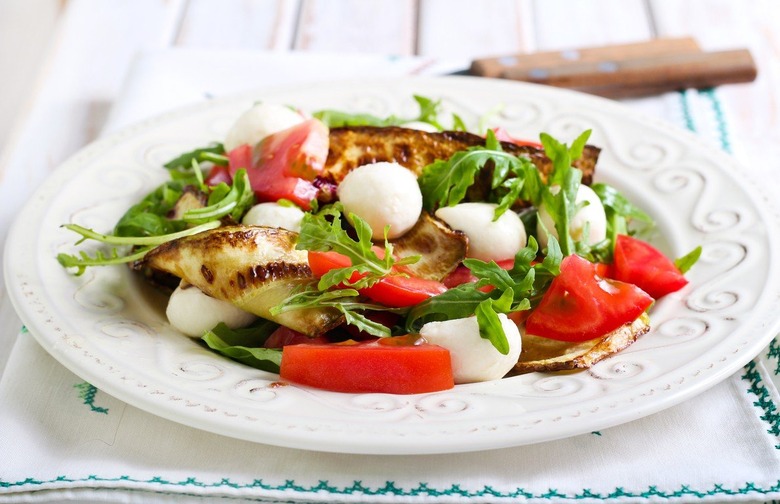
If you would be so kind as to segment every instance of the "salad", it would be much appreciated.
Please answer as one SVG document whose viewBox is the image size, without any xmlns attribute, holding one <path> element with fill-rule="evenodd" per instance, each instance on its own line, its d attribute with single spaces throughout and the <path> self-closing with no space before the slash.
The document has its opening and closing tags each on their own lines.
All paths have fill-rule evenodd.
<svg viewBox="0 0 780 504">
<path fill-rule="evenodd" d="M 262 370 L 279 373 L 282 381 L 342 392 L 422 393 L 450 389 L 456 384 L 495 380 L 518 373 L 584 369 L 626 347 L 649 330 L 648 310 L 656 300 L 687 285 L 684 273 L 698 260 L 699 248 L 673 261 L 642 239 L 653 221 L 614 188 L 593 179 L 600 149 L 588 144 L 589 130 L 567 144 L 542 132 L 537 140 L 519 140 L 485 122 L 471 133 L 460 116 L 443 114 L 440 101 L 414 96 L 420 110 L 416 117 L 387 117 L 323 110 L 308 114 L 283 105 L 259 102 L 240 116 L 222 141 L 188 152 L 164 164 L 171 178 L 126 211 L 109 235 L 72 223 L 63 225 L 84 239 L 101 241 L 111 248 L 95 253 L 58 254 L 58 262 L 78 275 L 88 267 L 127 264 L 149 281 L 171 292 L 166 311 L 171 326 L 227 357 Z"/>
</svg>

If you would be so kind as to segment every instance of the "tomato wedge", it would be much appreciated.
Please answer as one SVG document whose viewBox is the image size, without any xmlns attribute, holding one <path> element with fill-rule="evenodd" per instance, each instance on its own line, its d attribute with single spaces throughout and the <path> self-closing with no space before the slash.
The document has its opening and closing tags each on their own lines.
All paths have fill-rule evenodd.
<svg viewBox="0 0 780 504">
<path fill-rule="evenodd" d="M 217 185 L 221 183 L 231 184 L 233 178 L 229 170 L 229 166 L 223 166 L 217 165 L 212 167 L 204 181 L 207 186 L 213 186 Z"/>
<path fill-rule="evenodd" d="M 376 393 L 409 394 L 434 392 L 453 388 L 454 382 L 449 351 L 436 345 L 415 342 L 415 338 L 408 336 L 381 338 L 371 342 L 357 342 L 351 341 L 333 344 L 308 344 L 284 346 L 279 376 L 284 380 L 321 389 L 349 393 Z"/>
<path fill-rule="evenodd" d="M 515 138 L 510 135 L 507 130 L 501 127 L 494 127 L 493 131 L 495 135 L 498 140 L 515 144 L 519 146 L 528 146 L 540 149 L 544 146 L 538 141 L 527 140 Z"/>
<path fill-rule="evenodd" d="M 459 265 L 456 269 L 451 272 L 442 282 L 447 288 L 452 288 L 465 283 L 472 283 L 478 281 L 477 277 L 473 275 L 467 267 L 463 265 Z M 497 265 L 503 269 L 510 270 L 514 267 L 514 259 L 507 259 L 505 260 L 496 261 Z"/>
<path fill-rule="evenodd" d="M 573 342 L 584 341 L 605 335 L 625 324 L 636 320 L 653 302 L 653 298 L 635 285 L 615 280 L 604 279 L 596 274 L 596 265 L 576 255 L 565 257 L 561 264 L 561 273 L 553 281 L 537 307 L 532 311 L 526 322 L 526 331 L 531 334 L 557 340 Z"/>
<path fill-rule="evenodd" d="M 325 336 L 311 337 L 299 332 L 284 326 L 279 326 L 274 332 L 270 334 L 264 343 L 264 348 L 283 348 L 284 346 L 296 344 L 325 344 L 330 342 Z"/>
<path fill-rule="evenodd" d="M 652 296 L 653 298 L 658 299 L 669 293 L 677 291 L 687 285 L 687 280 L 673 262 L 653 246 L 643 241 L 627 235 L 618 235 L 615 246 L 613 268 L 614 279 L 635 284 Z"/>
<path fill-rule="evenodd" d="M 375 285 L 360 290 L 361 294 L 377 302 L 389 307 L 406 307 L 415 305 L 435 295 L 445 292 L 447 289 L 445 285 L 436 281 L 412 276 L 396 275 L 391 275 L 381 278 Z M 308 257 L 309 265 L 314 275 L 320 277 L 332 269 L 351 266 L 351 260 L 347 257 L 334 251 L 326 252 L 308 251 Z M 359 280 L 360 275 L 356 274 L 349 280 L 353 282 Z"/>
<path fill-rule="evenodd" d="M 245 145 L 237 147 L 228 153 L 230 174 L 234 175 L 239 168 L 246 168 L 252 188 L 259 201 L 277 201 L 281 199 L 290 200 L 306 210 L 310 209 L 310 202 L 318 196 L 318 190 L 312 181 L 322 170 L 327 157 L 329 144 L 328 129 L 322 122 L 316 119 L 310 119 L 290 128 L 268 136 L 255 146 Z"/>
</svg>

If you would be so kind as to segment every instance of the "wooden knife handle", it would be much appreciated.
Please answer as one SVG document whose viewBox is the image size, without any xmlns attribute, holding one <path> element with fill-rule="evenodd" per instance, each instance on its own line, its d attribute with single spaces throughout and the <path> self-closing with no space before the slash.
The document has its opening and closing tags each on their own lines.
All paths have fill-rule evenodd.
<svg viewBox="0 0 780 504">
<path fill-rule="evenodd" d="M 551 68 L 576 63 L 582 63 L 607 61 L 622 61 L 638 58 L 645 58 L 657 56 L 687 53 L 700 53 L 701 51 L 696 41 L 691 38 L 664 38 L 628 44 L 572 49 L 495 57 L 474 60 L 471 65 L 470 74 L 480 76 L 497 78 L 502 76 L 506 71 L 520 72 L 537 68 Z"/>
<path fill-rule="evenodd" d="M 532 82 L 573 89 L 609 97 L 627 97 L 688 88 L 705 88 L 724 84 L 753 81 L 756 77 L 757 69 L 750 52 L 744 49 L 727 51 L 683 53 L 618 60 L 583 61 L 550 67 L 526 68 L 507 68 L 500 76 L 504 78 Z"/>
<path fill-rule="evenodd" d="M 756 77 L 757 69 L 750 52 L 744 49 L 704 53 L 693 38 L 663 38 L 638 43 L 546 52 L 479 59 L 472 62 L 470 70 L 471 75 L 519 80 L 569 88 L 612 98 L 636 97 L 687 88 L 704 88 L 724 84 L 753 81 Z"/>
</svg>

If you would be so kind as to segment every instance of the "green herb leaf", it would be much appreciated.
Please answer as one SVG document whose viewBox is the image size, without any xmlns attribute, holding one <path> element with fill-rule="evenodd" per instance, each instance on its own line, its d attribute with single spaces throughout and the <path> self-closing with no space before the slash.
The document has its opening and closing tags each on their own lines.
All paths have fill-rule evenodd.
<svg viewBox="0 0 780 504">
<path fill-rule="evenodd" d="M 232 187 L 222 182 L 213 188 L 209 198 L 208 206 L 189 210 L 182 215 L 182 220 L 188 223 L 203 223 L 220 219 L 228 215 L 238 222 L 254 203 L 254 193 L 246 170 L 242 168 L 237 171 L 234 177 Z"/>
<path fill-rule="evenodd" d="M 362 301 L 359 292 L 354 289 L 337 289 L 321 291 L 311 284 L 305 290 L 294 294 L 271 309 L 271 314 L 276 315 L 286 312 L 314 307 L 332 307 L 338 309 L 345 317 L 345 322 L 356 327 L 360 330 L 379 337 L 390 336 L 390 330 L 386 327 L 369 319 L 362 313 L 368 311 L 383 311 L 395 313 L 404 313 L 405 309 L 391 308 L 376 304 Z"/>
<path fill-rule="evenodd" d="M 77 254 L 72 255 L 61 253 L 57 255 L 57 260 L 59 264 L 66 268 L 76 268 L 75 276 L 79 276 L 83 274 L 88 266 L 105 266 L 129 263 L 143 258 L 144 256 L 152 247 L 147 247 L 128 255 L 120 255 L 119 250 L 115 248 L 110 250 L 110 255 L 106 256 L 103 252 L 99 250 L 92 256 L 82 250 Z"/>
<path fill-rule="evenodd" d="M 316 213 L 306 214 L 303 219 L 296 249 L 325 252 L 335 251 L 349 258 L 352 266 L 331 269 L 316 282 L 306 286 L 303 291 L 293 294 L 271 310 L 272 314 L 315 306 L 327 306 L 337 308 L 345 317 L 345 321 L 361 330 L 380 337 L 391 335 L 388 328 L 371 320 L 362 313 L 366 311 L 378 311 L 405 312 L 405 310 L 394 309 L 363 301 L 358 290 L 372 285 L 391 272 L 395 264 L 392 246 L 387 239 L 385 229 L 385 245 L 384 254 L 381 259 L 374 249 L 372 238 L 373 232 L 371 228 L 365 221 L 354 214 L 350 216 L 354 231 L 355 239 L 348 233 L 342 220 L 342 208 L 340 203 L 325 207 Z M 401 263 L 411 263 L 415 258 L 407 258 Z"/>
<path fill-rule="evenodd" d="M 701 255 L 702 251 L 702 247 L 698 246 L 690 252 L 682 257 L 678 258 L 674 261 L 675 266 L 684 274 L 698 261 Z"/>
<path fill-rule="evenodd" d="M 606 210 L 610 209 L 618 215 L 624 217 L 629 221 L 635 220 L 645 224 L 652 225 L 654 220 L 642 210 L 629 201 L 626 197 L 613 187 L 604 183 L 593 183 L 590 187 L 599 197 Z"/>
<path fill-rule="evenodd" d="M 619 234 L 634 234 L 641 231 L 646 231 L 654 227 L 654 222 L 650 216 L 633 204 L 615 188 L 603 183 L 594 183 L 591 187 L 598 196 L 604 207 L 607 220 L 607 236 L 604 242 L 593 247 L 581 247 L 579 253 L 593 262 L 602 262 L 607 263 L 611 262 L 616 241 Z"/>
<path fill-rule="evenodd" d="M 569 225 L 574 216 L 580 208 L 576 203 L 576 199 L 582 176 L 582 172 L 572 166 L 573 162 L 581 156 L 591 132 L 587 130 L 578 136 L 572 143 L 571 147 L 558 141 L 548 134 L 542 133 L 540 137 L 545 153 L 552 163 L 553 167 L 552 172 L 548 178 L 546 186 L 539 188 L 541 192 L 539 200 L 553 220 L 562 252 L 565 256 L 573 254 L 577 251 L 576 245 L 569 232 Z"/>
<path fill-rule="evenodd" d="M 492 130 L 488 130 L 484 146 L 475 146 L 456 153 L 447 160 L 438 160 L 424 168 L 418 180 L 423 196 L 424 208 L 434 212 L 437 208 L 456 205 L 464 200 L 478 173 L 490 165 L 492 170 L 490 191 L 485 200 L 498 204 L 493 219 L 497 219 L 520 199 L 535 202 L 538 198 L 537 194 L 543 185 L 537 169 L 528 158 L 515 156 L 505 152 Z"/>
<path fill-rule="evenodd" d="M 405 323 L 406 332 L 415 333 L 427 322 L 448 320 L 473 316 L 478 305 L 485 300 L 490 298 L 490 294 L 476 289 L 473 284 L 462 284 L 430 298 L 412 307 L 407 316 Z"/>
<path fill-rule="evenodd" d="M 390 273 L 393 264 L 392 247 L 387 244 L 385 258 L 381 260 L 372 248 L 374 244 L 371 240 L 372 232 L 370 226 L 363 220 L 354 214 L 350 215 L 357 234 L 357 240 L 353 239 L 344 228 L 342 224 L 340 205 L 334 205 L 324 209 L 316 214 L 306 214 L 302 220 L 301 229 L 296 249 L 301 250 L 322 251 L 320 252 L 334 251 L 346 256 L 351 260 L 352 267 L 342 269 L 349 270 L 332 274 L 333 278 L 338 274 L 340 279 L 349 279 L 354 272 L 362 273 L 376 277 L 381 277 Z M 337 284 L 322 285 L 323 289 Z"/>
<path fill-rule="evenodd" d="M 73 255 L 62 253 L 57 255 L 58 262 L 65 268 L 77 268 L 76 276 L 83 274 L 86 267 L 93 266 L 105 266 L 128 263 L 142 259 L 147 252 L 156 246 L 172 240 L 210 230 L 220 226 L 220 221 L 213 221 L 195 227 L 164 235 L 158 236 L 128 237 L 102 234 L 75 224 L 69 224 L 61 226 L 82 236 L 77 242 L 78 245 L 87 239 L 118 246 L 111 249 L 108 256 L 103 251 L 97 250 L 92 257 L 83 251 Z M 129 254 L 121 254 L 119 247 L 144 247 Z"/>
<path fill-rule="evenodd" d="M 462 318 L 477 314 L 481 334 L 492 342 L 500 352 L 505 353 L 509 348 L 498 318 L 498 313 L 508 313 L 528 310 L 539 301 L 550 282 L 560 271 L 561 253 L 556 240 L 552 237 L 548 249 L 548 254 L 541 263 L 536 262 L 538 246 L 534 238 L 530 236 L 528 245 L 516 254 L 513 269 L 506 271 L 494 262 L 486 262 L 474 259 L 467 259 L 463 262 L 479 280 L 474 283 L 463 284 L 428 299 L 410 309 L 405 322 L 405 329 L 409 332 L 418 332 L 424 323 Z M 497 287 L 488 293 L 479 289 L 487 285 Z"/>
<path fill-rule="evenodd" d="M 222 144 L 217 143 L 207 147 L 199 148 L 181 155 L 165 163 L 164 167 L 169 170 L 191 170 L 193 161 L 197 162 L 208 161 L 220 165 L 228 165 L 228 159 L 225 155 L 225 150 Z"/>
<path fill-rule="evenodd" d="M 118 236 L 158 236 L 180 231 L 186 227 L 186 223 L 181 221 L 168 219 L 167 214 L 172 210 L 187 186 L 199 186 L 196 175 L 190 174 L 178 176 L 160 185 L 136 204 L 131 206 L 119 220 L 114 228 L 113 233 Z"/>
<path fill-rule="evenodd" d="M 507 288 L 498 300 L 491 299 L 487 299 L 481 302 L 476 308 L 475 313 L 478 323 L 480 336 L 485 339 L 489 340 L 498 351 L 503 355 L 509 354 L 509 343 L 497 312 L 505 313 L 509 312 L 514 295 L 512 288 Z"/>
<path fill-rule="evenodd" d="M 278 374 L 280 368 L 282 353 L 281 349 L 265 348 L 257 344 L 257 337 L 253 336 L 254 342 L 248 343 L 238 343 L 246 337 L 247 332 L 241 333 L 229 329 L 224 324 L 220 324 L 212 330 L 205 333 L 202 338 L 203 342 L 210 348 L 225 356 L 254 368 Z M 264 326 L 261 331 L 267 332 L 270 328 Z M 258 346 L 245 346 L 247 345 L 258 345 Z"/>
<path fill-rule="evenodd" d="M 93 240 L 108 244 L 130 246 L 157 246 L 165 242 L 206 231 L 219 227 L 221 223 L 217 221 L 213 221 L 177 232 L 158 236 L 147 236 L 135 237 L 111 235 L 98 233 L 93 230 L 74 224 L 67 224 L 60 226 L 75 232 L 83 237 L 77 243 L 77 244 L 87 240 Z"/>
<path fill-rule="evenodd" d="M 423 206 L 433 212 L 436 208 L 455 205 L 465 198 L 468 188 L 473 185 L 476 174 L 489 162 L 496 163 L 496 170 L 506 174 L 517 157 L 502 151 L 500 145 L 492 131 L 489 130 L 485 146 L 476 146 L 456 153 L 447 160 L 438 160 L 424 168 L 418 180 L 423 196 Z"/>
<path fill-rule="evenodd" d="M 327 109 L 314 112 L 312 115 L 324 123 L 330 128 L 360 126 L 369 126 L 382 127 L 400 124 L 402 119 L 393 116 L 382 118 L 371 114 L 361 113 L 349 113 L 337 110 Z"/>
<path fill-rule="evenodd" d="M 441 100 L 436 100 L 418 95 L 412 95 L 419 108 L 418 116 L 404 117 L 393 115 L 382 117 L 365 113 L 351 113 L 330 109 L 316 111 L 312 115 L 330 127 L 372 126 L 377 127 L 398 126 L 412 122 L 423 122 L 433 126 L 440 131 L 444 129 L 439 119 Z"/>
</svg>

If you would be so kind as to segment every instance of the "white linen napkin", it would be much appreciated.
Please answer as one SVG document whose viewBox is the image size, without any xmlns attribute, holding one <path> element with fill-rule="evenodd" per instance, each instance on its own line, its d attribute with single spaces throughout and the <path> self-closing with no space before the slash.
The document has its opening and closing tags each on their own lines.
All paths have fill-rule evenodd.
<svg viewBox="0 0 780 504">
<path fill-rule="evenodd" d="M 521 447 L 453 455 L 377 456 L 319 453 L 244 442 L 186 427 L 138 410 L 98 390 L 56 363 L 24 329 L 17 339 L 0 384 L 0 502 L 385 502 L 767 502 L 780 498 L 780 417 L 778 389 L 780 346 L 777 341 L 731 378 L 681 405 L 628 424 L 559 441 Z M 459 62 L 445 63 L 409 58 L 321 55 L 207 53 L 175 50 L 140 57 L 107 126 L 107 131 L 178 105 L 254 87 L 312 78 L 376 75 L 433 74 L 459 69 Z M 729 149 L 728 128 L 716 92 L 689 92 L 631 101 L 629 105 L 688 126 Z"/>
</svg>

